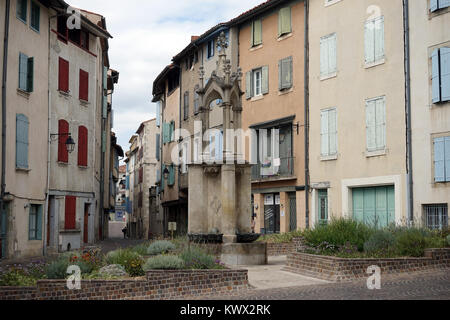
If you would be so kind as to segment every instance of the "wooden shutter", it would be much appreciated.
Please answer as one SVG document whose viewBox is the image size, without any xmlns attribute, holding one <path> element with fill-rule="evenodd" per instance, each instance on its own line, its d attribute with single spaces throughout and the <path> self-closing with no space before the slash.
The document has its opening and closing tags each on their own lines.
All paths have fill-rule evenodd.
<svg viewBox="0 0 450 320">
<path fill-rule="evenodd" d="M 25 115 L 21 114 L 17 114 L 16 117 L 16 167 L 23 169 L 28 169 L 28 160 L 29 138 L 29 123 L 28 119 Z"/>
<path fill-rule="evenodd" d="M 68 138 L 69 129 L 69 125 L 67 121 L 63 120 L 59 120 L 58 125 L 58 132 L 59 136 L 58 141 L 58 161 L 60 162 L 67 163 L 68 161 L 68 152 L 66 146 L 66 142 Z"/>
<path fill-rule="evenodd" d="M 27 91 L 29 92 L 33 92 L 34 86 L 34 59 L 35 58 L 31 57 L 27 59 Z"/>
<path fill-rule="evenodd" d="M 360 188 L 355 188 L 352 193 L 353 203 L 353 217 L 356 221 L 361 222 L 365 221 L 364 220 L 364 189 Z"/>
<path fill-rule="evenodd" d="M 450 181 L 450 136 L 446 136 L 448 137 L 444 137 L 444 145 L 445 163 L 445 181 Z"/>
<path fill-rule="evenodd" d="M 374 59 L 376 61 L 378 61 L 384 58 L 384 17 L 379 17 L 381 18 L 377 18 L 374 22 L 374 35 L 375 39 L 374 46 L 375 44 Z"/>
<path fill-rule="evenodd" d="M 376 150 L 376 120 L 375 101 L 370 101 L 366 102 L 366 121 L 367 149 L 370 151 Z"/>
<path fill-rule="evenodd" d="M 432 101 L 433 103 L 437 103 L 441 101 L 441 88 L 440 80 L 441 82 L 440 71 L 440 65 L 439 61 L 440 49 L 435 49 L 432 54 Z"/>
<path fill-rule="evenodd" d="M 376 141 L 376 147 L 377 149 L 381 149 L 385 148 L 386 142 L 385 144 L 386 136 L 386 115 L 385 100 L 384 98 L 382 99 L 378 99 L 373 103 L 375 103 L 375 107 Z"/>
<path fill-rule="evenodd" d="M 81 69 L 80 68 L 79 77 L 79 99 L 82 100 L 88 101 L 89 99 L 89 73 Z"/>
<path fill-rule="evenodd" d="M 438 138 L 434 139 L 434 154 L 435 174 L 435 182 L 444 182 L 445 180 L 445 140 L 442 136 L 442 138 Z"/>
<path fill-rule="evenodd" d="M 269 93 L 269 68 L 268 66 L 264 66 L 262 67 L 261 80 L 261 90 L 262 94 L 266 94 Z"/>
<path fill-rule="evenodd" d="M 286 7 L 279 10 L 279 36 L 286 34 L 291 32 L 291 9 L 290 7 Z"/>
<path fill-rule="evenodd" d="M 328 115 L 328 110 L 326 110 L 321 112 L 321 155 L 324 156 L 328 156 L 329 154 L 329 127 L 328 129 L 329 123 Z"/>
<path fill-rule="evenodd" d="M 337 119 L 336 115 L 337 113 L 336 109 L 330 109 L 328 113 L 328 119 L 329 123 L 328 125 L 329 145 L 329 155 L 335 155 L 337 152 Z"/>
<path fill-rule="evenodd" d="M 85 126 L 80 126 L 78 132 L 78 165 L 80 166 L 87 167 L 88 165 L 88 130 Z"/>
<path fill-rule="evenodd" d="M 42 205 L 38 205 L 36 209 L 36 240 L 42 240 L 42 233 L 43 223 L 42 219 L 43 215 L 43 210 Z"/>
<path fill-rule="evenodd" d="M 325 76 L 329 74 L 328 69 L 328 56 L 329 52 L 328 47 L 328 42 L 327 38 L 324 37 L 320 39 L 320 72 L 321 76 Z"/>
<path fill-rule="evenodd" d="M 166 167 L 165 166 L 163 163 L 162 167 L 161 176 L 161 191 L 164 191 L 165 185 L 164 171 Z"/>
<path fill-rule="evenodd" d="M 292 88 L 292 57 L 288 57 L 279 61 L 279 79 L 280 77 L 279 84 L 279 88 L 280 90 Z"/>
<path fill-rule="evenodd" d="M 336 34 L 334 34 L 328 38 L 328 74 L 330 74 L 336 72 L 337 68 L 337 47 L 336 49 L 337 42 L 337 38 Z"/>
<path fill-rule="evenodd" d="M 252 96 L 252 72 L 250 71 L 248 72 L 246 72 L 246 99 L 250 99 Z"/>
<path fill-rule="evenodd" d="M 161 137 L 159 133 L 157 134 L 156 135 L 156 145 L 155 156 L 156 160 L 160 161 L 160 141 Z"/>
<path fill-rule="evenodd" d="M 252 46 L 256 46 L 262 43 L 262 23 L 261 19 L 259 19 L 252 22 Z"/>
<path fill-rule="evenodd" d="M 59 58 L 59 75 L 58 90 L 65 92 L 69 92 L 69 62 L 63 58 Z"/>
<path fill-rule="evenodd" d="M 22 90 L 27 91 L 28 73 L 28 56 L 20 52 L 19 57 L 19 88 Z"/>
<path fill-rule="evenodd" d="M 65 229 L 68 230 L 72 230 L 76 229 L 76 197 L 72 196 L 66 196 L 65 203 Z"/>
<path fill-rule="evenodd" d="M 442 9 L 450 6 L 450 0 L 439 0 L 439 9 Z"/>
<path fill-rule="evenodd" d="M 450 48 L 446 47 L 442 47 L 441 49 L 440 47 L 440 74 L 441 94 L 441 101 L 450 101 Z"/>
<path fill-rule="evenodd" d="M 375 44 L 374 25 L 374 21 L 367 21 L 365 24 L 365 61 L 366 63 L 370 63 L 374 62 L 375 58 Z"/>
<path fill-rule="evenodd" d="M 438 10 L 438 0 L 430 0 L 430 11 L 433 12 Z"/>
</svg>

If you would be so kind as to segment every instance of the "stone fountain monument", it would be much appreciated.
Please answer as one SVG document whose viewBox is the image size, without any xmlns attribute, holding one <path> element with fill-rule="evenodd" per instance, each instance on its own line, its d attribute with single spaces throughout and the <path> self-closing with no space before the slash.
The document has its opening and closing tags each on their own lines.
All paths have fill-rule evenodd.
<svg viewBox="0 0 450 320">
<path fill-rule="evenodd" d="M 204 72 L 201 68 L 199 73 L 201 86 L 197 91 L 200 99 L 200 108 L 203 130 L 209 130 L 210 110 L 210 104 L 214 101 L 221 101 L 220 106 L 223 110 L 223 161 L 219 164 L 202 160 L 198 163 L 188 165 L 189 192 L 188 211 L 188 232 L 191 239 L 206 242 L 211 239 L 215 242 L 222 243 L 221 258 L 222 262 L 231 265 L 258 265 L 267 263 L 266 244 L 254 242 L 257 238 L 251 232 L 251 166 L 248 162 L 242 161 L 242 156 L 238 154 L 237 144 L 242 141 L 236 141 L 234 133 L 242 127 L 242 109 L 241 98 L 244 93 L 240 87 L 242 75 L 240 68 L 233 74 L 230 61 L 226 58 L 225 50 L 228 46 L 227 37 L 223 33 L 218 37 L 217 46 L 220 51 L 216 69 L 211 75 L 207 84 L 203 86 Z M 201 138 L 204 151 L 207 145 Z"/>
</svg>

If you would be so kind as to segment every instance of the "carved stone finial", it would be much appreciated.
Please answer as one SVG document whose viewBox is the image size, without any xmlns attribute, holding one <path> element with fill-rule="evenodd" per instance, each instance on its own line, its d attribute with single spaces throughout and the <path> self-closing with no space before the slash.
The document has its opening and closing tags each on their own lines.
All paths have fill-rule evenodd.
<svg viewBox="0 0 450 320">
<path fill-rule="evenodd" d="M 203 84 L 203 82 L 205 74 L 204 68 L 205 67 L 201 66 L 200 65 L 198 73 L 200 82 L 201 83 Z"/>
<path fill-rule="evenodd" d="M 226 48 L 228 48 L 228 40 L 224 32 L 222 31 L 219 36 L 217 40 L 217 41 L 216 45 L 218 50 L 222 52 L 225 52 Z"/>
</svg>

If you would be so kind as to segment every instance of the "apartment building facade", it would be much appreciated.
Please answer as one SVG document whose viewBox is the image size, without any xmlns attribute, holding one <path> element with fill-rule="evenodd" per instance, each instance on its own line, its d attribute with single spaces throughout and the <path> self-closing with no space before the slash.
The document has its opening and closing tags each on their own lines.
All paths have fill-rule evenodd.
<svg viewBox="0 0 450 320">
<path fill-rule="evenodd" d="M 254 163 L 252 173 L 253 217 L 248 217 L 255 219 L 255 231 L 263 233 L 281 233 L 305 227 L 305 207 L 304 124 L 304 19 L 305 15 L 304 1 L 269 1 L 232 20 L 230 25 L 236 25 L 239 30 L 239 66 L 244 74 L 243 87 L 245 94 L 242 99 L 242 125 L 245 130 L 250 129 L 256 132 L 247 151 L 247 159 Z"/>
<path fill-rule="evenodd" d="M 412 164 L 413 188 L 413 210 L 415 222 L 433 229 L 448 227 L 448 208 L 450 204 L 450 31 L 450 2 L 441 0 L 436 1 L 409 1 L 409 24 L 411 96 Z"/>
</svg>

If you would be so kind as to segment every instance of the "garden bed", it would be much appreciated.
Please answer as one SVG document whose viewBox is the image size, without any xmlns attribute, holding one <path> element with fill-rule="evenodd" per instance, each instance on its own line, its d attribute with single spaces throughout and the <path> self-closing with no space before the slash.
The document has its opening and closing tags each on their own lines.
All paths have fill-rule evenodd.
<svg viewBox="0 0 450 320">
<path fill-rule="evenodd" d="M 375 265 L 381 267 L 381 274 L 392 274 L 434 270 L 439 269 L 446 269 L 450 268 L 450 248 L 440 248 L 438 249 L 425 249 L 425 257 L 411 258 L 343 258 L 332 256 L 316 255 L 299 252 L 294 252 L 288 256 L 287 264 L 284 270 L 295 273 L 325 280 L 338 282 L 345 281 L 350 281 L 361 278 L 366 278 L 369 276 L 366 272 L 368 267 Z"/>
</svg>

